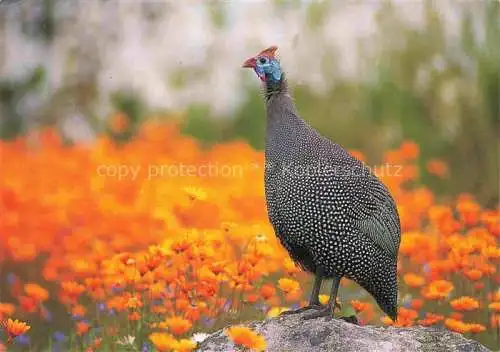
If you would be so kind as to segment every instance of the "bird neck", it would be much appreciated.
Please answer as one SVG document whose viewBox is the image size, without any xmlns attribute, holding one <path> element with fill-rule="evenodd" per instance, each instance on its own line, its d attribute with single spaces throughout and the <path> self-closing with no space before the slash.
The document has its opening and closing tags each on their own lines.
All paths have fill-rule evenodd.
<svg viewBox="0 0 500 352">
<path fill-rule="evenodd" d="M 281 73 L 281 76 L 279 80 L 277 80 L 270 74 L 266 74 L 265 89 L 264 93 L 265 95 L 266 101 L 268 101 L 275 96 L 279 94 L 286 94 L 288 91 L 288 86 L 286 78 L 284 73 Z"/>
<path fill-rule="evenodd" d="M 287 84 L 283 77 L 278 88 L 272 91 L 272 94 L 266 96 L 267 127 L 266 130 L 266 145 L 265 149 L 266 159 L 276 162 L 282 162 L 286 160 L 296 158 L 297 154 L 300 154 L 304 146 L 304 138 L 307 138 L 315 132 L 299 117 L 293 101 L 287 90 Z"/>
</svg>

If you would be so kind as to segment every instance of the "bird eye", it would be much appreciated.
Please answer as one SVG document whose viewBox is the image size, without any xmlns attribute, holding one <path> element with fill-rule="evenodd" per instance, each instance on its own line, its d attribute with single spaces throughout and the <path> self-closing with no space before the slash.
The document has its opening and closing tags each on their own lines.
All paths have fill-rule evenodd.
<svg viewBox="0 0 500 352">
<path fill-rule="evenodd" d="M 262 57 L 259 59 L 259 63 L 263 64 L 267 63 L 267 59 L 266 57 Z"/>
</svg>

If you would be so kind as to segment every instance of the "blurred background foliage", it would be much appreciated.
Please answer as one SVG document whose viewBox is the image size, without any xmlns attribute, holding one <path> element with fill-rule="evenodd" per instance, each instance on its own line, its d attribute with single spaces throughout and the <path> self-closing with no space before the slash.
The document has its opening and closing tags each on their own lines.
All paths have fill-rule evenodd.
<svg viewBox="0 0 500 352">
<path fill-rule="evenodd" d="M 254 3 L 258 7 L 271 7 L 277 17 L 290 11 L 302 12 L 306 28 L 301 35 L 323 50 L 297 54 L 296 68 L 301 73 L 289 76 L 293 94 L 301 115 L 322 133 L 348 148 L 364 151 L 370 164 L 379 162 L 383 151 L 398 145 L 404 140 L 411 139 L 420 145 L 423 160 L 438 158 L 449 164 L 450 174 L 444 181 L 427 173 L 425 165 L 421 165 L 422 180 L 442 197 L 464 192 L 473 193 L 485 206 L 495 206 L 499 201 L 500 76 L 500 3 L 496 1 L 452 2 L 450 8 L 456 12 L 454 28 L 450 33 L 448 19 L 432 0 L 420 2 L 421 20 L 417 26 L 399 11 L 409 2 L 380 1 L 372 12 L 377 29 L 369 35 L 356 39 L 356 75 L 344 75 L 339 60 L 344 55 L 342 47 L 333 48 L 325 31 L 329 16 L 348 4 L 339 2 L 278 1 Z M 99 45 L 90 40 L 73 46 L 62 60 L 48 61 L 23 72 L 12 72 L 4 60 L 11 48 L 6 44 L 0 57 L 0 138 L 12 139 L 40 126 L 56 126 L 68 141 L 92 138 L 101 133 L 111 133 L 119 142 L 133 138 L 137 126 L 147 118 L 179 118 L 184 132 L 196 136 L 205 145 L 235 139 L 245 139 L 256 148 L 264 148 L 265 113 L 256 77 L 236 66 L 226 75 L 240 75 L 239 85 L 242 93 L 233 100 L 232 86 L 224 86 L 228 76 L 221 78 L 217 87 L 206 84 L 203 89 L 223 92 L 231 99 L 226 110 L 214 109 L 209 102 L 186 98 L 180 106 L 154 106 L 134 87 L 126 85 L 102 92 L 99 83 L 107 73 L 95 48 Z M 5 39 L 12 35 L 10 22 L 21 21 L 21 37 L 49 45 L 57 40 L 79 6 L 58 11 L 61 2 L 56 0 L 39 0 L 36 5 L 31 0 L 0 7 L 0 35 Z M 180 91 L 210 75 L 210 71 L 233 63 L 224 61 L 224 54 L 208 45 L 203 64 L 196 66 L 182 65 L 182 60 L 163 77 L 170 89 Z M 205 11 L 216 36 L 230 31 L 231 14 L 229 2 L 221 1 L 186 4 L 183 11 Z M 172 2 L 141 2 L 143 20 L 152 25 L 176 9 Z M 308 77 L 310 61 L 319 62 L 321 84 L 302 84 L 300 74 Z M 128 121 L 126 130 L 116 134 L 106 120 L 117 113 Z M 56 87 L 50 83 L 47 72 L 60 64 L 59 70 L 68 71 Z M 235 61 L 242 61 L 256 48 L 275 43 L 253 41 Z M 179 50 L 175 45 L 168 45 L 170 39 L 166 37 L 164 51 Z M 285 71 L 290 60 L 281 52 Z M 300 51 L 300 43 L 291 43 L 291 47 Z M 87 2 L 90 8 L 101 1 Z M 89 29 L 89 36 L 97 34 Z M 358 24 L 353 20 L 353 31 Z"/>
</svg>

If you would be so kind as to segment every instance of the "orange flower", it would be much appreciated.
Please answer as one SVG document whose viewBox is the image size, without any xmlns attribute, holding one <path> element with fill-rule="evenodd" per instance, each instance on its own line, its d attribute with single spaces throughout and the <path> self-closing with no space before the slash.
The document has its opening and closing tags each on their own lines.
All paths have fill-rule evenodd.
<svg viewBox="0 0 500 352">
<path fill-rule="evenodd" d="M 483 285 L 485 284 L 481 282 L 477 282 L 473 284 L 473 286 L 474 290 L 475 290 L 479 291 L 483 289 L 485 285 Z"/>
<path fill-rule="evenodd" d="M 143 304 L 140 300 L 140 299 L 134 296 L 135 297 L 131 297 L 127 300 L 126 307 L 130 309 L 135 309 L 140 308 L 144 305 Z"/>
<path fill-rule="evenodd" d="M 472 333 L 480 333 L 485 331 L 486 329 L 485 325 L 474 323 L 473 324 L 469 324 L 469 331 Z"/>
<path fill-rule="evenodd" d="M 74 281 L 65 281 L 61 283 L 61 288 L 63 296 L 67 296 L 72 299 L 77 299 L 84 291 L 85 293 L 85 286 L 78 283 Z"/>
<path fill-rule="evenodd" d="M 453 309 L 459 311 L 470 311 L 475 310 L 479 308 L 479 302 L 475 299 L 471 297 L 465 296 L 458 298 L 451 301 L 450 304 Z"/>
<path fill-rule="evenodd" d="M 76 331 L 77 335 L 85 335 L 90 329 L 90 327 L 88 323 L 82 321 L 76 323 Z"/>
<path fill-rule="evenodd" d="M 402 307 L 400 307 L 398 311 L 398 321 L 400 318 L 405 319 L 413 320 L 416 319 L 418 317 L 418 313 L 414 310 L 413 309 L 409 309 Z"/>
<path fill-rule="evenodd" d="M 464 201 L 459 201 L 457 205 L 457 209 L 460 215 L 461 221 L 467 225 L 467 226 L 471 226 L 476 225 L 479 220 L 480 210 L 481 210 L 479 204 L 478 204 L 472 200 L 462 200 Z"/>
<path fill-rule="evenodd" d="M 38 307 L 38 303 L 34 298 L 25 296 L 19 296 L 18 299 L 22 310 L 29 313 L 33 313 L 37 311 Z"/>
<path fill-rule="evenodd" d="M 90 352 L 94 352 L 96 350 L 101 347 L 103 338 L 96 338 L 92 341 L 91 346 L 88 347 L 87 351 Z"/>
<path fill-rule="evenodd" d="M 412 300 L 410 305 L 412 309 L 417 310 L 417 311 L 421 309 L 422 308 L 424 303 L 422 299 L 419 299 L 417 298 Z"/>
<path fill-rule="evenodd" d="M 419 147 L 415 142 L 411 141 L 405 141 L 400 147 L 400 151 L 403 157 L 407 160 L 413 160 L 419 157 Z"/>
<path fill-rule="evenodd" d="M 500 314 L 495 314 L 491 316 L 490 320 L 490 324 L 492 328 L 496 328 L 500 327 Z"/>
<path fill-rule="evenodd" d="M 482 271 L 475 269 L 465 269 L 463 272 L 466 277 L 470 280 L 472 281 L 476 281 L 480 279 L 483 275 Z"/>
<path fill-rule="evenodd" d="M 178 254 L 188 250 L 191 246 L 192 244 L 188 240 L 182 239 L 180 240 L 178 240 L 171 245 L 171 249 Z"/>
<path fill-rule="evenodd" d="M 175 306 L 177 310 L 181 310 L 182 311 L 186 310 L 190 303 L 188 302 L 190 301 L 184 298 L 177 298 L 175 302 Z"/>
<path fill-rule="evenodd" d="M 261 287 L 260 292 L 260 293 L 263 299 L 267 300 L 274 296 L 276 294 L 276 290 L 275 287 L 269 284 L 265 284 Z"/>
<path fill-rule="evenodd" d="M 136 321 L 140 320 L 141 316 L 141 314 L 139 312 L 135 311 L 131 313 L 128 316 L 128 320 L 131 321 Z"/>
<path fill-rule="evenodd" d="M 192 325 L 191 321 L 188 320 L 184 318 L 176 316 L 169 318 L 165 320 L 165 324 L 173 334 L 177 335 L 181 335 L 186 333 L 187 332 L 191 329 Z"/>
<path fill-rule="evenodd" d="M 455 312 L 451 312 L 449 316 L 451 319 L 458 320 L 462 320 L 464 316 L 464 314 L 463 313 Z"/>
<path fill-rule="evenodd" d="M 1 320 L 3 315 L 10 316 L 14 313 L 15 309 L 14 305 L 7 303 L 0 303 L 0 320 Z"/>
<path fill-rule="evenodd" d="M 464 334 L 470 331 L 470 326 L 462 321 L 449 318 L 445 319 L 444 323 L 446 327 L 450 330 L 460 333 Z"/>
<path fill-rule="evenodd" d="M 265 349 L 266 345 L 265 339 L 259 335 L 249 328 L 242 326 L 233 326 L 226 330 L 226 333 L 230 338 L 236 345 L 240 345 L 246 348 L 250 349 L 254 351 L 262 351 Z"/>
<path fill-rule="evenodd" d="M 285 300 L 289 302 L 297 301 L 301 299 L 302 294 L 301 290 L 297 289 L 298 290 L 291 291 L 286 293 L 285 296 Z"/>
<path fill-rule="evenodd" d="M 38 302 L 42 302 L 48 299 L 49 295 L 48 291 L 40 286 L 40 285 L 32 283 L 27 283 L 29 284 L 25 284 L 24 289 L 27 295 L 32 298 L 36 301 Z"/>
<path fill-rule="evenodd" d="M 444 319 L 444 316 L 432 313 L 426 313 L 424 319 L 418 321 L 418 324 L 424 326 L 431 326 L 436 324 Z"/>
<path fill-rule="evenodd" d="M 296 292 L 300 288 L 300 284 L 296 281 L 291 279 L 285 278 L 283 278 L 278 281 L 278 285 L 281 290 L 287 294 L 290 293 Z"/>
<path fill-rule="evenodd" d="M 358 300 L 351 300 L 350 302 L 352 307 L 353 307 L 356 312 L 360 312 L 368 310 L 370 307 L 371 309 L 371 304 L 366 302 L 362 302 Z"/>
<path fill-rule="evenodd" d="M 444 280 L 437 280 L 432 282 L 427 286 L 422 289 L 422 296 L 427 299 L 431 300 L 444 299 L 448 297 L 451 292 L 455 288 L 451 282 Z"/>
<path fill-rule="evenodd" d="M 447 175 L 448 173 L 448 166 L 444 161 L 437 159 L 430 159 L 427 163 L 426 168 L 429 173 L 439 177 L 443 177 Z"/>
<path fill-rule="evenodd" d="M 416 274 L 410 273 L 408 273 L 403 276 L 403 278 L 405 283 L 410 287 L 415 288 L 423 286 L 425 283 L 425 279 L 421 276 Z"/>
<path fill-rule="evenodd" d="M 174 349 L 174 346 L 175 348 L 177 342 L 175 338 L 171 335 L 166 333 L 160 333 L 156 332 L 149 335 L 149 338 L 152 342 L 156 349 L 157 349 L 162 352 L 168 351 Z"/>
<path fill-rule="evenodd" d="M 495 291 L 497 292 L 492 292 L 490 297 L 489 295 L 489 299 L 492 301 L 500 301 L 500 291 Z M 1 312 L 1 308 L 0 309 Z M 1 304 L 0 306 L 1 307 Z"/>
<path fill-rule="evenodd" d="M 26 333 L 30 328 L 30 327 L 27 323 L 19 321 L 20 320 L 13 320 L 9 318 L 0 324 L 4 330 L 5 333 L 8 337 L 7 343 L 11 343 L 15 338 Z"/>
<path fill-rule="evenodd" d="M 73 316 L 84 317 L 86 313 L 86 309 L 84 306 L 80 305 L 76 305 L 72 308 L 71 312 Z"/>
<path fill-rule="evenodd" d="M 496 312 L 500 312 L 500 301 L 498 302 L 494 302 L 489 304 L 488 307 L 491 311 Z"/>
<path fill-rule="evenodd" d="M 256 293 L 252 293 L 247 295 L 246 294 L 245 301 L 249 303 L 254 303 L 259 299 L 259 295 L 255 294 Z"/>
</svg>

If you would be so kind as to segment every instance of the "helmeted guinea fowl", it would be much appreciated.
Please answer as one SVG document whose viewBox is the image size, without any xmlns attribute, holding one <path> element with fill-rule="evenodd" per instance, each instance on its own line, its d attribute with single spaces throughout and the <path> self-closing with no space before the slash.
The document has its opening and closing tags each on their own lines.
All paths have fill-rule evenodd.
<svg viewBox="0 0 500 352">
<path fill-rule="evenodd" d="M 395 203 L 389 191 L 365 165 L 340 146 L 325 138 L 300 118 L 288 91 L 287 82 L 275 54 L 277 47 L 273 46 L 248 59 L 242 66 L 253 69 L 264 84 L 267 116 L 267 126 L 265 152 L 266 163 L 265 172 L 265 192 L 269 218 L 277 236 L 293 260 L 303 269 L 314 274 L 315 278 L 309 306 L 300 309 L 295 312 L 311 309 L 317 310 L 309 318 L 332 315 L 341 277 L 346 277 L 355 281 L 373 296 L 382 310 L 394 321 L 397 317 L 397 259 L 400 242 L 400 221 Z M 318 296 L 323 279 L 333 279 L 331 294 L 327 307 L 320 305 Z"/>
</svg>

